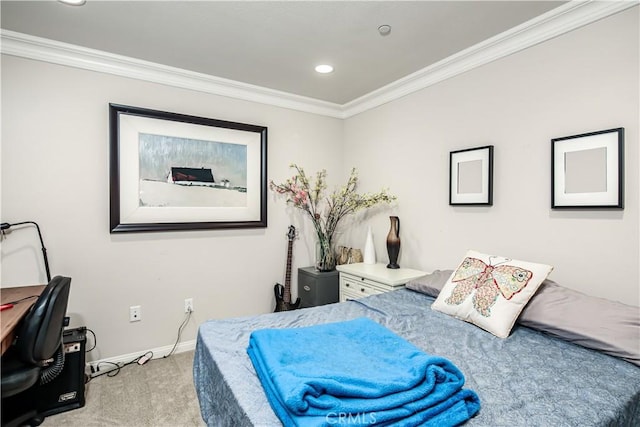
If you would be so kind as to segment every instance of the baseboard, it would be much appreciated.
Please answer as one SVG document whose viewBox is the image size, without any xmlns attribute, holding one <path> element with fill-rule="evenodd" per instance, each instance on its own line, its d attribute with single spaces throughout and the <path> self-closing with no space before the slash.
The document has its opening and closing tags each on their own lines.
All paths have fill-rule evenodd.
<svg viewBox="0 0 640 427">
<path fill-rule="evenodd" d="M 112 357 L 88 362 L 87 363 L 91 370 L 91 371 L 96 373 L 113 369 L 113 366 L 109 363 L 118 364 L 124 364 L 130 362 L 147 353 L 152 352 L 153 354 L 152 359 L 162 358 L 171 352 L 173 345 L 166 345 L 168 346 L 159 347 L 132 353 Z M 174 354 L 195 350 L 196 340 L 185 341 L 178 344 L 175 349 Z"/>
</svg>

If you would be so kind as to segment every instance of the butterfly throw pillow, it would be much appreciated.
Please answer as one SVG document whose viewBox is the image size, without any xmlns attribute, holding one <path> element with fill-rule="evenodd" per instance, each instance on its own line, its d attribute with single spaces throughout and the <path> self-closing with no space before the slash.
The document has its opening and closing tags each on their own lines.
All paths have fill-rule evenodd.
<svg viewBox="0 0 640 427">
<path fill-rule="evenodd" d="M 449 278 L 439 295 L 432 305 L 432 309 L 445 313 L 474 324 L 501 338 L 507 338 L 519 314 L 552 270 L 552 266 L 534 263 L 485 254 L 474 251 L 468 251 L 465 258 Z"/>
</svg>

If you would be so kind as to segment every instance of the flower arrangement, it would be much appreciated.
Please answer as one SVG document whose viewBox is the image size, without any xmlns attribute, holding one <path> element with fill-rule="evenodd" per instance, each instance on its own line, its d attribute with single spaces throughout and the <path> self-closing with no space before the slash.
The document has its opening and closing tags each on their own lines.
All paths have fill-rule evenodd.
<svg viewBox="0 0 640 427">
<path fill-rule="evenodd" d="M 306 212 L 309 216 L 315 229 L 318 241 L 318 253 L 316 261 L 316 269 L 320 271 L 330 271 L 335 269 L 336 257 L 333 248 L 333 237 L 339 223 L 345 216 L 381 203 L 389 203 L 397 198 L 384 189 L 377 193 L 366 193 L 360 194 L 356 192 L 358 180 L 356 168 L 352 168 L 350 176 L 345 186 L 325 197 L 326 183 L 326 170 L 318 171 L 313 185 L 302 168 L 295 164 L 289 166 L 296 171 L 295 175 L 281 184 L 276 184 L 270 180 L 270 189 L 287 197 L 287 203 Z"/>
</svg>

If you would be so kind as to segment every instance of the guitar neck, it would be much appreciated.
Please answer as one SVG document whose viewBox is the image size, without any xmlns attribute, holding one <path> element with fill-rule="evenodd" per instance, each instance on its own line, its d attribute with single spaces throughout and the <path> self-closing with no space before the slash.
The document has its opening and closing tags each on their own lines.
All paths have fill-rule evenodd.
<svg viewBox="0 0 640 427">
<path fill-rule="evenodd" d="M 288 243 L 288 249 L 286 266 L 285 283 L 285 292 L 290 293 L 291 270 L 292 256 L 292 247 L 293 243 L 291 239 Z"/>
</svg>

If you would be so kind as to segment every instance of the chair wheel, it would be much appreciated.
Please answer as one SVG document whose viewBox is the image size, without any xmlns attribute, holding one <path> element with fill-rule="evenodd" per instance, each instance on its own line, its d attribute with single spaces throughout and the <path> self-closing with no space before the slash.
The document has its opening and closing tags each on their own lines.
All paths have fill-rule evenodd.
<svg viewBox="0 0 640 427">
<path fill-rule="evenodd" d="M 38 426 L 42 424 L 44 420 L 44 417 L 40 416 L 37 416 L 32 418 L 28 421 L 28 425 L 32 427 Z"/>
</svg>

